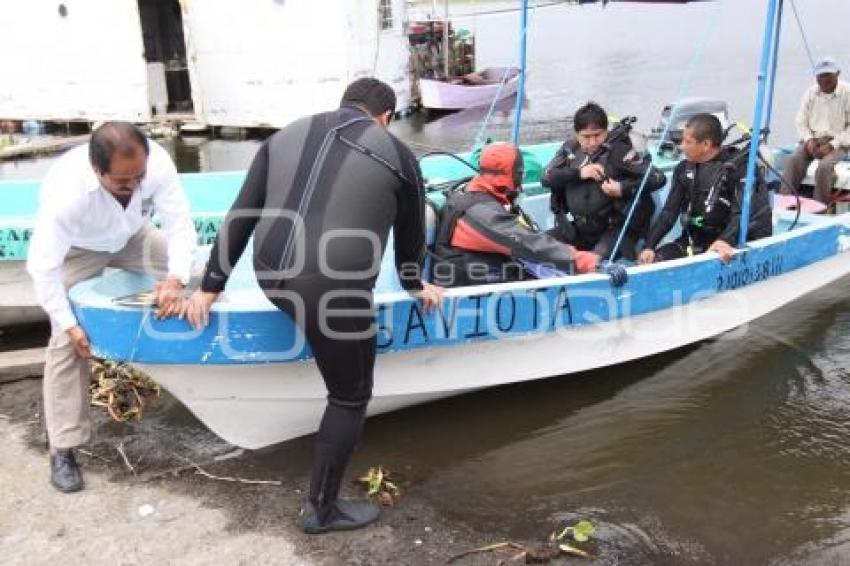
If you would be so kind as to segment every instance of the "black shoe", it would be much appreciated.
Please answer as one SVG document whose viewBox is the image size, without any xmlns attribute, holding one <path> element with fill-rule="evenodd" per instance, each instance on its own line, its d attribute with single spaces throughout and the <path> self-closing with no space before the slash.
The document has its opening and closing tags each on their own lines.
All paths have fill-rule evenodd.
<svg viewBox="0 0 850 566">
<path fill-rule="evenodd" d="M 300 519 L 300 527 L 306 534 L 320 534 L 335 531 L 355 530 L 366 526 L 376 521 L 381 516 L 381 508 L 377 505 L 367 501 L 349 501 L 338 499 L 327 512 L 325 521 L 320 521 L 317 511 L 313 504 L 308 502 Z"/>
<path fill-rule="evenodd" d="M 69 493 L 78 491 L 82 489 L 84 484 L 79 467 L 76 462 L 73 449 L 59 449 L 55 453 L 50 455 L 51 478 L 51 484 L 58 490 L 64 493 Z"/>
</svg>

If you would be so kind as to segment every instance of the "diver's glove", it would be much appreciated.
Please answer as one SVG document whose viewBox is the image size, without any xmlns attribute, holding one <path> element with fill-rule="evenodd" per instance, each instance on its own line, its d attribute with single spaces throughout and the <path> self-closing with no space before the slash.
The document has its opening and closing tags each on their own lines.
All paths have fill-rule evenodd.
<svg viewBox="0 0 850 566">
<path fill-rule="evenodd" d="M 625 266 L 611 261 L 603 260 L 598 263 L 597 268 L 597 272 L 607 274 L 613 287 L 621 287 L 627 283 L 628 279 L 628 275 Z"/>
<path fill-rule="evenodd" d="M 573 258 L 576 271 L 580 274 L 584 274 L 597 272 L 601 257 L 597 254 L 592 252 L 575 250 L 571 245 L 570 247 L 573 251 Z"/>
</svg>

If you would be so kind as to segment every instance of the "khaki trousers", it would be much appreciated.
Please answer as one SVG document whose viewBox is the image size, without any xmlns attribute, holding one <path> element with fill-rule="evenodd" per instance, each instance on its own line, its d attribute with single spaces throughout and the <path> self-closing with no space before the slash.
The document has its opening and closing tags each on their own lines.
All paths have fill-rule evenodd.
<svg viewBox="0 0 850 566">
<path fill-rule="evenodd" d="M 819 161 L 815 176 L 814 198 L 823 203 L 828 203 L 832 189 L 836 181 L 835 165 L 846 157 L 847 153 L 846 149 L 838 148 Z M 800 184 L 804 178 L 812 160 L 805 152 L 801 143 L 791 156 L 786 159 L 784 177 L 788 183 L 796 189 L 799 189 Z M 787 187 L 783 186 L 781 192 L 788 193 Z"/>
<path fill-rule="evenodd" d="M 47 349 L 43 383 L 44 414 L 50 447 L 59 449 L 72 448 L 88 442 L 91 434 L 89 411 L 89 397 L 90 369 L 89 362 L 77 355 L 67 334 L 51 319 L 52 332 Z M 100 275 L 107 266 L 150 274 L 159 278 L 167 276 L 167 243 L 163 234 L 147 224 L 132 237 L 123 249 L 115 253 L 99 252 L 73 247 L 66 256 L 62 268 L 63 283 L 67 291 L 77 283 Z"/>
</svg>

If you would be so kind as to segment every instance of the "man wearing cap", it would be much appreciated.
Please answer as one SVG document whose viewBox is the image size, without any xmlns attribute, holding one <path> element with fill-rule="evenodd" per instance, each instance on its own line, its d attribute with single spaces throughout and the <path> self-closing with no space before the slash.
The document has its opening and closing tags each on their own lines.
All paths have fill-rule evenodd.
<svg viewBox="0 0 850 566">
<path fill-rule="evenodd" d="M 839 80 L 840 68 L 834 58 L 826 57 L 817 62 L 814 68 L 816 83 L 806 91 L 796 118 L 796 126 L 801 144 L 786 162 L 785 171 L 786 180 L 794 187 L 799 187 L 812 161 L 820 160 L 815 175 L 815 184 L 813 197 L 820 202 L 827 203 L 836 179 L 835 164 L 845 158 L 850 147 L 850 86 L 845 82 Z"/>
</svg>

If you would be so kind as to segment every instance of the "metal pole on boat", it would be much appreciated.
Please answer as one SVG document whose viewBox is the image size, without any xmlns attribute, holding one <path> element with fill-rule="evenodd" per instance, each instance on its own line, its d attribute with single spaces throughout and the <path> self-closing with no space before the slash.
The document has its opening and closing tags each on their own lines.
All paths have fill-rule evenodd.
<svg viewBox="0 0 850 566">
<path fill-rule="evenodd" d="M 758 87 L 754 112 L 752 137 L 749 150 L 746 181 L 743 194 L 738 243 L 738 247 L 745 247 L 750 213 L 751 195 L 755 182 L 757 161 L 760 137 L 767 97 L 768 76 L 771 53 L 775 51 L 774 38 L 775 21 L 780 4 L 780 0 L 768 0 L 768 5 L 758 79 Z"/>
<path fill-rule="evenodd" d="M 445 0 L 444 5 L 444 14 L 443 37 L 444 72 L 445 78 L 448 82 L 450 78 L 450 68 L 449 35 L 449 0 Z"/>
<path fill-rule="evenodd" d="M 512 126 L 511 141 L 515 144 L 519 144 L 519 136 L 525 85 L 526 69 L 526 40 L 528 1 L 522 0 L 521 5 L 520 34 L 519 78 L 515 104 L 514 121 Z"/>
<path fill-rule="evenodd" d="M 774 29 L 773 49 L 772 51 L 770 76 L 768 90 L 768 96 L 765 121 L 763 127 L 768 133 L 765 137 L 765 141 L 769 134 L 769 130 L 772 119 L 773 100 L 775 91 L 775 85 L 778 62 L 778 51 L 780 40 L 782 27 L 784 0 L 779 0 L 779 4 Z"/>
</svg>

